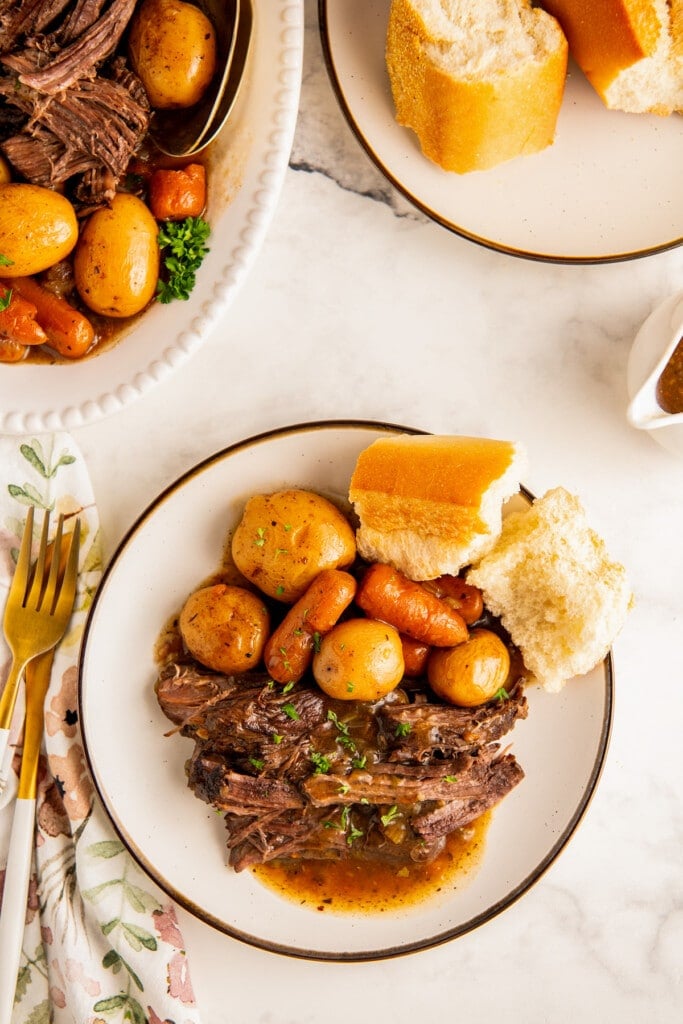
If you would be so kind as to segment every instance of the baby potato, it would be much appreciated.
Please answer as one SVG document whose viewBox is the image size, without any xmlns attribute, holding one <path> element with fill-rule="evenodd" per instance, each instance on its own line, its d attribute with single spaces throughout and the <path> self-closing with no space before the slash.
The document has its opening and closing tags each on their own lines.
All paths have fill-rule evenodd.
<svg viewBox="0 0 683 1024">
<path fill-rule="evenodd" d="M 355 537 L 351 526 L 336 506 L 322 496 L 310 491 L 291 489 L 270 494 L 253 496 L 246 504 L 242 518 L 233 534 L 231 546 L 233 560 L 240 572 L 264 593 L 285 603 L 294 603 L 322 570 L 346 567 L 352 563 L 356 555 Z"/>
<path fill-rule="evenodd" d="M 397 687 L 404 674 L 404 661 L 402 645 L 398 631 L 393 627 L 374 619 L 354 618 L 338 624 L 321 639 L 319 651 L 313 657 L 313 674 L 320 688 L 330 697 L 340 700 L 375 701 Z"/>
<path fill-rule="evenodd" d="M 0 154 L 0 184 L 4 184 L 8 183 L 12 180 L 12 176 L 10 166 L 6 159 Z"/>
<path fill-rule="evenodd" d="M 224 584 L 216 584 L 201 589 L 190 595 L 182 609 L 179 621 L 180 632 L 185 645 L 194 658 L 210 669 L 227 674 L 247 671 L 259 664 L 270 627 L 269 614 L 264 603 L 257 596 L 243 588 Z"/>
<path fill-rule="evenodd" d="M 25 183 L 7 182 L 0 185 L 0 253 L 4 258 L 0 271 L 4 278 L 23 277 L 33 275 L 51 267 L 67 256 L 75 247 L 78 237 L 78 225 L 74 208 L 64 196 L 50 189 Z"/>
<path fill-rule="evenodd" d="M 209 20 L 198 7 L 180 0 L 145 0 L 132 21 L 129 42 L 129 55 L 133 68 L 141 79 L 152 107 L 160 109 L 189 107 L 197 103 L 205 92 L 216 70 L 216 40 L 214 28 Z"/>
<path fill-rule="evenodd" d="M 427 675 L 430 686 L 438 696 L 452 704 L 464 707 L 474 707 L 490 701 L 506 683 L 510 667 L 510 656 L 505 644 L 494 632 L 482 628 L 472 630 L 467 641 L 455 647 L 435 649 L 431 653 L 427 667 Z"/>
<path fill-rule="evenodd" d="M 99 209 L 90 216 L 83 229 L 74 254 L 74 276 L 77 289 L 84 303 L 96 313 L 116 318 L 129 317 L 141 311 L 151 300 L 155 292 L 159 271 L 158 225 L 147 207 L 138 197 L 125 193 L 117 193 L 110 206 Z"/>
</svg>

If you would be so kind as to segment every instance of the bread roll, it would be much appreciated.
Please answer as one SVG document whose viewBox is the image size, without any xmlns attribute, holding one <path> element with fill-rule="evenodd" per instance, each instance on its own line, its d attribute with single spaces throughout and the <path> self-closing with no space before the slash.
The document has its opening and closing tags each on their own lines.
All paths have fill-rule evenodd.
<svg viewBox="0 0 683 1024">
<path fill-rule="evenodd" d="M 567 36 L 571 53 L 608 108 L 636 113 L 649 112 L 664 115 L 683 110 L 683 0 L 600 0 L 544 0 L 544 7 L 558 19 Z"/>
<path fill-rule="evenodd" d="M 609 559 L 603 540 L 587 525 L 584 511 L 578 499 L 562 488 L 556 488 L 534 502 L 528 510 L 513 513 L 504 521 L 501 535 L 493 548 L 467 575 L 467 581 L 482 589 L 486 605 L 502 622 L 521 651 L 526 667 L 547 690 L 557 693 L 569 678 L 588 672 L 605 657 L 623 624 L 633 599 L 623 566 Z"/>
<path fill-rule="evenodd" d="M 566 76 L 567 42 L 557 22 L 548 13 L 532 7 L 528 0 L 393 0 L 388 23 L 386 60 L 398 122 L 414 130 L 425 155 L 446 170 L 461 173 L 489 168 L 511 158 L 540 151 L 553 142 Z"/>
<path fill-rule="evenodd" d="M 377 440 L 360 454 L 350 484 L 349 496 L 360 521 L 356 539 L 359 552 L 364 559 L 391 564 L 413 580 L 432 579 L 444 574 L 455 574 L 489 549 L 500 531 L 502 503 L 518 490 L 526 465 L 525 453 L 515 443 L 471 437 L 420 435 L 391 435 Z"/>
</svg>

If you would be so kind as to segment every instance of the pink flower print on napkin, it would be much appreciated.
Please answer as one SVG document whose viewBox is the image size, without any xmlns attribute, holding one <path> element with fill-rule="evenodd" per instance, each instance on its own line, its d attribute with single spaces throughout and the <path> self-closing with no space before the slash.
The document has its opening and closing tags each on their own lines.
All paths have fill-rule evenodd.
<svg viewBox="0 0 683 1024">
<path fill-rule="evenodd" d="M 195 1006 L 195 999 L 189 973 L 189 968 L 185 952 L 179 951 L 174 954 L 168 965 L 168 991 L 171 996 L 180 1000 L 184 1005 Z"/>
<path fill-rule="evenodd" d="M 46 772 L 44 779 L 39 785 L 39 791 L 37 817 L 39 832 L 37 836 L 37 844 L 42 841 L 41 832 L 50 837 L 55 837 L 61 835 L 68 836 L 71 832 L 71 825 L 62 800 L 61 789 Z"/>
<path fill-rule="evenodd" d="M 77 710 L 78 704 L 77 694 L 78 682 L 78 670 L 76 666 L 70 666 L 63 674 L 60 688 L 49 702 L 45 717 L 45 727 L 49 736 L 55 736 L 60 730 L 69 739 L 73 738 L 77 732 L 78 714 Z"/>
<path fill-rule="evenodd" d="M 153 916 L 155 929 L 161 939 L 179 950 L 183 948 L 183 941 L 177 921 L 174 907 L 170 904 L 166 904 L 162 909 L 154 911 Z"/>
<path fill-rule="evenodd" d="M 82 820 L 88 815 L 91 805 L 93 790 L 93 786 L 88 773 L 82 748 L 79 744 L 73 743 L 64 757 L 52 753 L 49 758 L 50 768 L 62 798 L 65 810 L 72 822 Z"/>
</svg>

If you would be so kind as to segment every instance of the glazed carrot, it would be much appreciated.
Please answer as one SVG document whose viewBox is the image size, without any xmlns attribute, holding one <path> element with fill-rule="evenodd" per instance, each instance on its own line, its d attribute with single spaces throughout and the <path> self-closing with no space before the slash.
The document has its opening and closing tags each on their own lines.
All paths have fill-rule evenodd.
<svg viewBox="0 0 683 1024">
<path fill-rule="evenodd" d="M 0 338 L 16 342 L 21 345 L 41 345 L 47 341 L 47 336 L 36 319 L 36 306 L 23 298 L 13 284 L 11 286 L 0 283 L 0 303 L 4 308 L 0 309 Z"/>
<path fill-rule="evenodd" d="M 46 335 L 45 341 L 62 356 L 73 359 L 82 357 L 91 347 L 95 340 L 95 331 L 90 321 L 64 299 L 45 288 L 31 277 L 13 278 L 11 285 L 17 293 L 36 307 L 36 318 Z"/>
<path fill-rule="evenodd" d="M 410 580 L 397 570 L 387 565 L 377 563 L 370 566 L 359 585 L 356 602 L 370 617 L 379 619 L 395 627 L 399 632 L 428 644 L 440 647 L 454 646 L 465 641 L 468 635 L 467 628 L 461 615 L 421 584 Z"/>
<path fill-rule="evenodd" d="M 18 362 L 25 358 L 29 350 L 29 347 L 10 339 L 4 338 L 0 335 L 0 362 L 7 363 Z"/>
<path fill-rule="evenodd" d="M 187 217 L 199 217 L 206 207 L 206 174 L 204 166 L 200 164 L 189 164 L 180 169 L 157 169 L 151 176 L 149 187 L 149 207 L 157 220 L 181 220 Z"/>
<path fill-rule="evenodd" d="M 322 571 L 310 585 L 302 596 L 290 609 L 286 616 L 267 641 L 264 651 L 264 660 L 266 669 L 274 680 L 281 683 L 297 682 L 311 663 L 319 637 L 329 632 L 352 601 L 356 590 L 356 581 L 351 575 L 340 570 L 331 569 Z"/>
<path fill-rule="evenodd" d="M 403 651 L 404 663 L 404 673 L 409 678 L 418 678 L 425 672 L 427 663 L 431 649 L 429 645 L 400 633 L 400 638 Z"/>
<path fill-rule="evenodd" d="M 466 624 L 470 625 L 477 621 L 483 613 L 484 605 L 481 591 L 476 587 L 455 576 L 449 575 L 444 575 L 433 580 L 425 582 L 423 586 L 442 599 L 461 614 Z"/>
</svg>

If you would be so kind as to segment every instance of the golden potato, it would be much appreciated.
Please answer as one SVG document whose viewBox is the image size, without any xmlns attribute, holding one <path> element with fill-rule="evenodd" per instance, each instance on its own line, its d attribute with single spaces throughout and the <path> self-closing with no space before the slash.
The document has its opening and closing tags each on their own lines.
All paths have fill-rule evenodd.
<svg viewBox="0 0 683 1024">
<path fill-rule="evenodd" d="M 129 42 L 129 54 L 132 66 L 142 81 L 152 107 L 161 109 L 189 107 L 197 103 L 205 92 L 216 69 L 216 41 L 214 28 L 209 20 L 198 7 L 180 0 L 145 0 L 132 21 Z"/>
<path fill-rule="evenodd" d="M 83 229 L 74 254 L 74 272 L 76 287 L 84 303 L 95 312 L 115 318 L 132 316 L 144 309 L 154 295 L 159 273 L 158 225 L 147 207 L 138 197 L 125 193 L 117 193 L 110 207 L 103 207 L 90 216 Z"/>
<path fill-rule="evenodd" d="M 433 649 L 429 659 L 427 669 L 428 680 L 431 687 L 438 696 L 452 704 L 465 707 L 473 707 L 490 701 L 506 684 L 510 667 L 510 655 L 503 641 L 494 632 L 482 628 L 472 630 L 467 641 L 453 648 Z"/>
<path fill-rule="evenodd" d="M 10 166 L 6 159 L 0 154 L 0 184 L 4 184 L 8 183 L 12 180 L 12 176 Z"/>
<path fill-rule="evenodd" d="M 404 674 L 404 659 L 401 641 L 398 631 L 393 627 L 373 619 L 357 618 L 341 622 L 322 638 L 319 650 L 315 653 L 313 661 L 313 674 L 318 684 L 327 695 L 337 700 L 352 700 L 375 701 L 397 687 Z"/>
<path fill-rule="evenodd" d="M 264 593 L 285 603 L 294 603 L 322 570 L 346 567 L 352 563 L 356 555 L 355 537 L 350 525 L 336 506 L 315 492 L 293 489 L 252 497 L 246 504 L 242 518 L 234 532 L 231 547 L 233 560 L 240 572 Z"/>
<path fill-rule="evenodd" d="M 218 584 L 200 589 L 189 596 L 181 612 L 179 622 L 180 633 L 187 650 L 202 664 L 216 671 L 228 674 L 248 671 L 259 663 L 269 631 L 269 614 L 264 603 L 255 595 L 241 587 Z"/>
<path fill-rule="evenodd" d="M 64 196 L 50 189 L 23 183 L 6 182 L 0 185 L 0 254 L 5 258 L 0 271 L 3 277 L 23 277 L 38 273 L 56 264 L 72 251 L 78 240 L 78 225 L 74 208 Z"/>
</svg>

